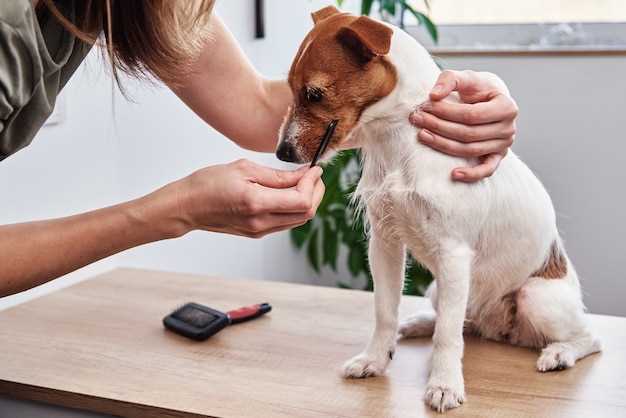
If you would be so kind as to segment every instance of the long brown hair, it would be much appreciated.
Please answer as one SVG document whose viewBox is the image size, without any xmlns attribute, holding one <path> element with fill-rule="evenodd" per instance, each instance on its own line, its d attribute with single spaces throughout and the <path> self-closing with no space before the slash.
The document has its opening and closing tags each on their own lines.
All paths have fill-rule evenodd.
<svg viewBox="0 0 626 418">
<path fill-rule="evenodd" d="M 215 0 L 79 0 L 74 2 L 75 7 L 73 22 L 64 15 L 56 5 L 63 0 L 42 0 L 38 8 L 38 13 L 48 11 L 71 33 L 85 42 L 94 43 L 104 34 L 103 47 L 110 59 L 114 76 L 119 86 L 118 70 L 136 77 L 154 76 L 169 84 L 175 85 L 189 72 L 191 64 L 206 37 L 208 22 Z"/>
</svg>

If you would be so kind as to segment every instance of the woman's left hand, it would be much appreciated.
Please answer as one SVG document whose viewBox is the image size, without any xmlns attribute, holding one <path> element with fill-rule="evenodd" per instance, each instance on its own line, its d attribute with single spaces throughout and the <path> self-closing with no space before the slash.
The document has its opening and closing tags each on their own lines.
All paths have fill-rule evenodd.
<svg viewBox="0 0 626 418">
<path fill-rule="evenodd" d="M 430 100 L 421 105 L 410 117 L 411 122 L 421 129 L 418 135 L 418 140 L 432 148 L 451 155 L 467 158 L 477 158 L 481 162 L 477 166 L 455 168 L 452 173 L 452 178 L 458 181 L 473 182 L 492 175 L 514 141 L 518 111 L 515 101 L 510 97 L 508 89 L 502 80 L 492 73 L 467 71 L 453 71 L 447 70 L 442 72 L 430 94 Z M 454 90 L 459 94 L 460 101 L 445 100 Z"/>
</svg>

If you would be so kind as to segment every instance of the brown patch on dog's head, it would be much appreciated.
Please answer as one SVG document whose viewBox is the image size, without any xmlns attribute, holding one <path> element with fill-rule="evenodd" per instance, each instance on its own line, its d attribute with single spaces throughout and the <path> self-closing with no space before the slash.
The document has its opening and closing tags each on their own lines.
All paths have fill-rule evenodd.
<svg viewBox="0 0 626 418">
<path fill-rule="evenodd" d="M 294 100 L 282 129 L 277 155 L 281 160 L 300 163 L 311 161 L 330 122 L 335 119 L 339 121 L 329 148 L 335 148 L 344 141 L 355 126 L 364 110 L 391 93 L 397 83 L 397 75 L 394 67 L 385 57 L 390 49 L 393 30 L 384 24 L 367 17 L 359 17 L 342 12 L 330 6 L 312 14 L 315 26 L 302 43 L 290 69 L 288 80 Z"/>
<path fill-rule="evenodd" d="M 531 277 L 540 277 L 548 279 L 557 279 L 564 278 L 567 274 L 568 269 L 567 266 L 567 259 L 561 250 L 557 242 L 556 241 L 551 245 L 549 253 L 542 267 L 531 275 Z"/>
<path fill-rule="evenodd" d="M 340 14 L 341 13 L 336 7 L 332 6 L 327 6 L 315 12 L 311 13 L 312 21 L 313 19 L 314 24 L 316 24 L 322 20 L 326 19 L 326 18 L 336 14 Z"/>
</svg>

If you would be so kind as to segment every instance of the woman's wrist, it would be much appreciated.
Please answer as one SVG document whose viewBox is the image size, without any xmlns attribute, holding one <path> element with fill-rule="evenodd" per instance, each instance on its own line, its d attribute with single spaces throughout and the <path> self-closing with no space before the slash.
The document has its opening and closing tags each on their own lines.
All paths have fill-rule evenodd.
<svg viewBox="0 0 626 418">
<path fill-rule="evenodd" d="M 172 183 L 167 185 L 141 198 L 128 202 L 127 207 L 127 213 L 133 228 L 143 232 L 147 242 L 176 238 L 180 237 L 194 229 L 185 215 L 183 209 L 183 201 L 184 197 L 183 186 L 184 179 Z"/>
</svg>

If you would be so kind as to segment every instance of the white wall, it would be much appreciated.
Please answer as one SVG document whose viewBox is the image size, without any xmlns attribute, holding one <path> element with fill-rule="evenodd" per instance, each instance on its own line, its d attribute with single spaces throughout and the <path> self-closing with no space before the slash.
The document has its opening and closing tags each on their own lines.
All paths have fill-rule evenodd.
<svg viewBox="0 0 626 418">
<path fill-rule="evenodd" d="M 554 198 L 567 246 L 583 277 L 587 303 L 592 311 L 626 315 L 626 308 L 615 296 L 626 292 L 626 282 L 619 268 L 625 252 L 617 237 L 626 234 L 626 222 L 620 210 L 624 204 L 622 164 L 623 136 L 618 124 L 623 118 L 626 96 L 620 75 L 626 73 L 625 57 L 471 57 L 443 59 L 450 67 L 489 69 L 501 75 L 510 86 L 522 109 L 516 150 L 539 174 Z M 80 70 L 67 89 L 67 122 L 61 126 L 46 128 L 32 146 L 0 164 L 0 185 L 3 191 L 3 210 L 0 214 L 0 223 L 65 215 L 139 196 L 206 165 L 222 163 L 245 157 L 264 164 L 282 166 L 274 157 L 241 150 L 203 123 L 166 89 L 128 81 L 126 85 L 136 103 L 127 102 L 115 95 L 115 120 L 111 115 L 111 88 L 109 79 L 98 72 L 98 61 L 91 57 L 89 71 Z M 255 240 L 197 232 L 178 240 L 158 243 L 131 250 L 57 282 L 53 287 L 78 280 L 94 272 L 120 265 L 238 277 L 334 284 L 338 278 L 348 278 L 345 268 L 338 275 L 326 273 L 320 279 L 307 264 L 304 255 L 293 250 L 286 233 Z M 252 2 L 218 2 L 218 10 L 258 69 L 269 77 L 284 77 L 298 45 L 310 26 L 309 12 L 330 1 L 267 1 L 267 39 L 253 40 Z M 0 307 L 24 297 L 0 300 Z"/>
<path fill-rule="evenodd" d="M 93 52 L 90 58 L 91 65 L 81 67 L 64 90 L 66 120 L 60 124 L 44 127 L 30 146 L 0 163 L 0 190 L 2 190 L 0 218 L 0 224 L 11 223 L 65 216 L 112 204 L 118 200 L 116 160 L 117 150 L 111 134 L 111 85 L 108 80 L 97 68 L 97 58 Z M 114 259 L 107 259 L 55 282 L 12 297 L 0 299 L 0 308 L 8 306 L 69 284 L 114 267 Z"/>
</svg>

